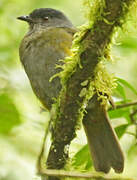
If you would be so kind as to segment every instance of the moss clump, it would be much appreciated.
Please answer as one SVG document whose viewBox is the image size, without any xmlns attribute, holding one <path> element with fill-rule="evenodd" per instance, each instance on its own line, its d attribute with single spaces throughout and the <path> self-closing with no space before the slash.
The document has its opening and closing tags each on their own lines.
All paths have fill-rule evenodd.
<svg viewBox="0 0 137 180">
<path fill-rule="evenodd" d="M 78 65 L 81 69 L 82 67 L 80 61 L 80 56 L 85 49 L 86 47 L 81 43 L 83 38 L 83 37 L 88 30 L 89 30 L 89 26 L 87 25 L 82 25 L 79 29 L 79 31 L 74 35 L 74 39 L 71 50 L 72 54 L 71 56 L 67 57 L 63 60 L 64 64 L 62 66 L 62 70 L 58 75 L 60 76 L 61 80 L 62 86 L 65 86 L 67 81 L 76 70 L 77 66 Z"/>
<path fill-rule="evenodd" d="M 105 101 L 110 98 L 114 89 L 115 89 L 117 85 L 116 83 L 116 79 L 113 74 L 109 74 L 106 69 L 104 64 L 101 61 L 97 66 L 94 73 L 95 77 L 93 81 L 91 83 L 95 90 L 95 91 L 98 95 L 99 99 L 102 99 L 102 102 L 103 104 L 107 102 Z"/>
</svg>

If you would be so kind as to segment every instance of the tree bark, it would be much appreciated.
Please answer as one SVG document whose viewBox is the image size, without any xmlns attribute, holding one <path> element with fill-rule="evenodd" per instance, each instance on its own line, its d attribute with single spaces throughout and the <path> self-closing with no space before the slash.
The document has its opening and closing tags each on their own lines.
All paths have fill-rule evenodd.
<svg viewBox="0 0 137 180">
<path fill-rule="evenodd" d="M 82 89 L 81 83 L 85 81 L 90 78 L 93 79 L 94 77 L 94 71 L 96 67 L 100 61 L 100 57 L 103 57 L 108 46 L 110 44 L 113 33 L 116 27 L 121 25 L 127 13 L 130 6 L 136 0 L 104 0 L 104 6 L 99 2 L 101 1 L 96 2 L 98 7 L 96 14 L 97 15 L 94 19 L 91 29 L 87 29 L 84 34 L 80 40 L 80 47 L 85 49 L 81 52 L 78 51 L 80 63 L 82 68 L 76 63 L 75 71 L 67 81 L 65 89 L 62 93 L 60 99 L 60 104 L 57 110 L 56 118 L 52 117 L 54 120 L 54 125 L 52 133 L 52 142 L 49 153 L 47 161 L 47 168 L 52 169 L 60 169 L 64 167 L 69 156 L 69 146 L 72 140 L 76 135 L 77 123 L 79 116 L 79 112 L 82 104 L 85 98 L 80 96 L 79 95 Z M 52 176 L 48 178 L 51 180 L 58 180 L 60 179 Z M 89 83 L 84 87 L 88 89 Z M 102 13 L 97 13 L 100 11 Z"/>
</svg>

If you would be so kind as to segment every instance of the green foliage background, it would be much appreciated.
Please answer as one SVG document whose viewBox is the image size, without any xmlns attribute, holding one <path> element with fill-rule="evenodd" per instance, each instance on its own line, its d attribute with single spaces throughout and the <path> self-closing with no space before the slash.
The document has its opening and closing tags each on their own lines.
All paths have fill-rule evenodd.
<svg viewBox="0 0 137 180">
<path fill-rule="evenodd" d="M 0 180 L 22 180 L 39 179 L 35 175 L 35 164 L 40 148 L 45 129 L 49 116 L 48 112 L 43 112 L 41 109 L 41 105 L 34 95 L 30 87 L 28 80 L 20 63 L 19 60 L 18 50 L 20 42 L 27 30 L 27 26 L 26 23 L 17 21 L 16 16 L 25 15 L 31 12 L 33 9 L 41 7 L 50 7 L 59 9 L 65 12 L 76 26 L 83 24 L 85 21 L 82 6 L 82 0 L 35 0 L 31 1 L 25 0 L 1 0 L 0 3 L 0 145 L 1 149 L 0 158 Z M 137 13 L 133 11 L 133 15 L 129 16 L 124 26 L 124 30 L 119 29 L 113 41 L 113 46 L 111 50 L 112 57 L 115 62 L 111 64 L 107 64 L 108 69 L 111 73 L 114 72 L 118 78 L 118 85 L 114 93 L 114 98 L 117 103 L 118 104 L 130 102 L 137 100 L 137 80 L 136 82 L 137 74 L 137 46 L 136 17 Z M 136 167 L 137 159 L 136 155 L 137 153 L 137 144 L 136 146 L 137 134 L 136 125 L 131 120 L 131 114 L 137 109 L 137 105 L 133 107 L 128 107 L 109 111 L 109 115 L 114 126 L 125 154 L 126 159 L 125 172 L 120 176 L 137 177 Z M 77 133 L 78 137 L 73 141 L 70 150 L 71 159 L 67 169 L 89 170 L 94 171 L 91 160 L 90 161 L 88 148 L 86 144 L 86 138 L 82 129 Z M 46 154 L 49 147 L 50 141 L 49 138 L 46 147 Z M 113 170 L 110 174 L 114 175 Z M 134 116 L 135 121 L 137 116 Z"/>
</svg>

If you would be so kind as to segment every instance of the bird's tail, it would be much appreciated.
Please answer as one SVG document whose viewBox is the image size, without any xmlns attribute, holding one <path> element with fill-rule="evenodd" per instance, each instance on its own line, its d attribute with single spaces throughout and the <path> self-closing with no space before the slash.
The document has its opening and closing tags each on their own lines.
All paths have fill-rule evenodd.
<svg viewBox="0 0 137 180">
<path fill-rule="evenodd" d="M 108 118 L 106 111 L 97 99 L 97 98 L 98 97 L 94 96 L 91 101 L 89 106 L 87 110 L 88 111 L 85 116 L 83 120 L 83 123 L 86 134 L 88 141 L 89 147 L 93 161 L 94 166 L 96 170 L 97 171 L 101 171 L 107 173 L 108 173 L 111 167 L 115 170 L 116 173 L 120 173 L 123 171 L 124 165 L 124 157 L 118 141 L 114 131 L 111 126 L 109 121 Z"/>
</svg>

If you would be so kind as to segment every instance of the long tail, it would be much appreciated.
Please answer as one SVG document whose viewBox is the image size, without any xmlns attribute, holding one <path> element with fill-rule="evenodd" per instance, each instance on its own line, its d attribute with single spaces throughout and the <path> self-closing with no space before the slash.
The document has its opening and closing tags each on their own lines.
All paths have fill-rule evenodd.
<svg viewBox="0 0 137 180">
<path fill-rule="evenodd" d="M 106 111 L 99 101 L 97 101 L 97 96 L 95 95 L 92 99 L 87 109 L 88 112 L 86 114 L 83 120 L 83 123 L 86 134 L 88 141 L 89 147 L 93 161 L 96 171 L 102 171 L 106 173 L 108 173 L 111 167 L 115 170 L 116 173 L 120 173 L 123 171 L 124 165 L 124 157 L 115 133 L 110 124 L 108 118 Z"/>
</svg>

